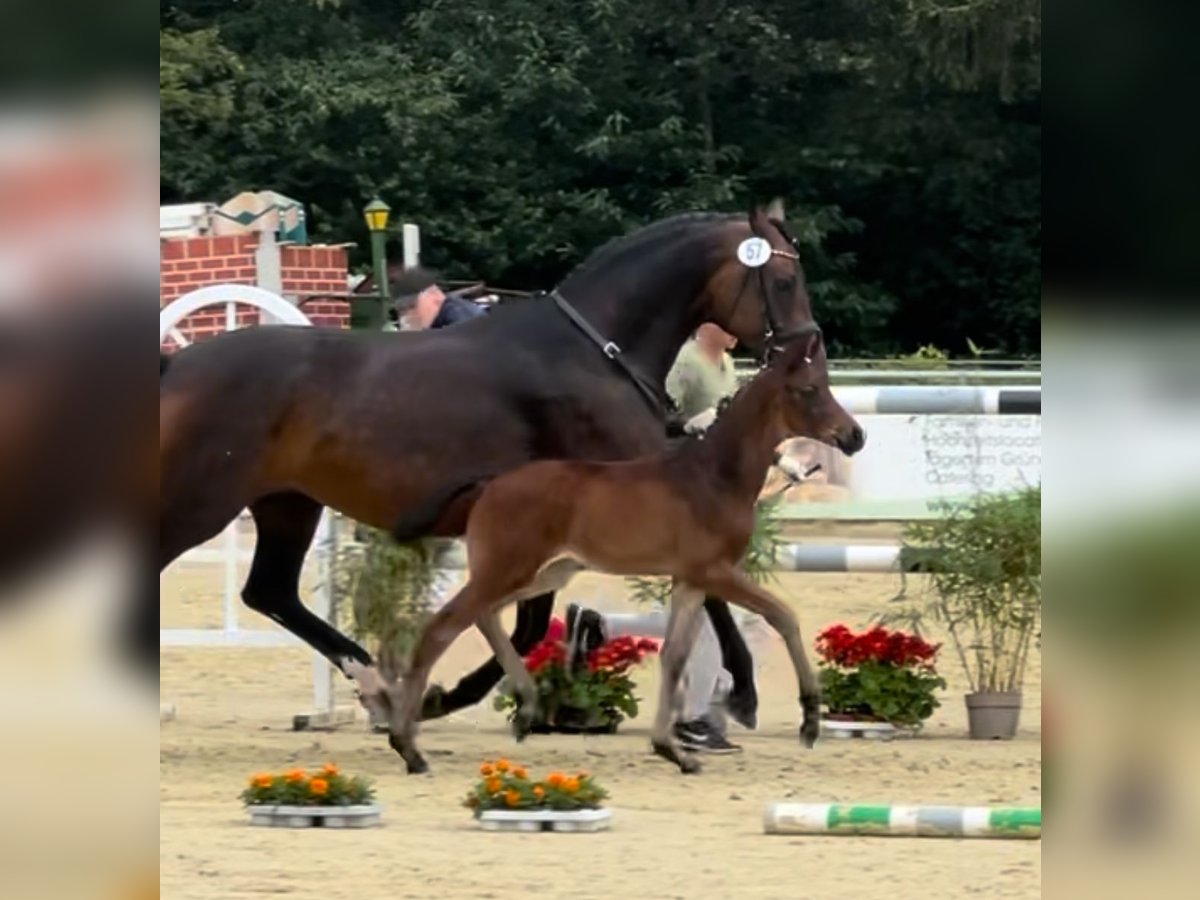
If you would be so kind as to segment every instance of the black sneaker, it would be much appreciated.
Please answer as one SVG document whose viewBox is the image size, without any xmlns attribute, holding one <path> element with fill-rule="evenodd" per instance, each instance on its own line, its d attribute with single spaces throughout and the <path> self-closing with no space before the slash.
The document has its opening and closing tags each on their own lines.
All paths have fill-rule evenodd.
<svg viewBox="0 0 1200 900">
<path fill-rule="evenodd" d="M 742 752 L 742 747 L 731 742 L 705 719 L 699 719 L 675 724 L 675 734 L 682 747 L 688 751 L 720 755 L 726 755 Z"/>
<path fill-rule="evenodd" d="M 603 620 L 599 613 L 572 603 L 567 608 L 566 619 L 567 671 L 574 671 L 576 667 L 583 664 L 589 653 L 603 645 L 605 641 L 603 630 Z"/>
</svg>

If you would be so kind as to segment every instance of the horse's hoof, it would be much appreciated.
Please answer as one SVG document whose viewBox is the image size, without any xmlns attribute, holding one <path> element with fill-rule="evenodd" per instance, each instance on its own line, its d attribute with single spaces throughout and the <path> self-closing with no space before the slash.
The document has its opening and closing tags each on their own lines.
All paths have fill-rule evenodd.
<svg viewBox="0 0 1200 900">
<path fill-rule="evenodd" d="M 800 739 L 807 749 L 813 749 L 819 736 L 819 724 L 814 721 L 812 722 L 805 722 L 800 729 Z"/>
<path fill-rule="evenodd" d="M 425 774 L 430 771 L 430 767 L 424 758 L 416 754 L 413 758 L 405 760 L 408 774 L 413 775 Z"/>
<path fill-rule="evenodd" d="M 421 720 L 428 720 L 442 717 L 447 714 L 444 702 L 447 693 L 441 685 L 435 684 L 428 688 L 423 698 L 420 716 Z"/>
<path fill-rule="evenodd" d="M 702 771 L 702 766 L 698 759 L 693 756 L 685 754 L 681 756 L 679 763 L 679 767 L 682 774 L 698 774 Z"/>
<path fill-rule="evenodd" d="M 757 697 L 753 691 L 744 691 L 738 694 L 730 694 L 726 699 L 726 709 L 731 718 L 748 730 L 757 730 Z"/>
</svg>

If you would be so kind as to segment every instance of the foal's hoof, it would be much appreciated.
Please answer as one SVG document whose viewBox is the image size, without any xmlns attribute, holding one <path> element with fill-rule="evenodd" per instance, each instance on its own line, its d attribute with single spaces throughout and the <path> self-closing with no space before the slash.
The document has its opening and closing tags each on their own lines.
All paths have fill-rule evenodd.
<svg viewBox="0 0 1200 900">
<path fill-rule="evenodd" d="M 700 763 L 693 755 L 681 753 L 677 747 L 670 743 L 652 741 L 652 748 L 655 754 L 678 766 L 682 774 L 698 774 L 702 768 Z"/>
<path fill-rule="evenodd" d="M 423 721 L 442 717 L 447 714 L 444 701 L 447 693 L 441 685 L 435 684 L 428 688 L 423 698 L 420 717 Z"/>
<path fill-rule="evenodd" d="M 801 741 L 807 749 L 813 749 L 819 736 L 819 720 L 808 720 L 803 723 L 800 729 L 800 735 Z"/>
<path fill-rule="evenodd" d="M 531 732 L 532 728 L 532 716 L 523 716 L 519 714 L 513 718 L 512 730 L 515 740 L 519 743 L 524 741 Z"/>
<path fill-rule="evenodd" d="M 424 774 L 429 771 L 429 765 L 416 749 L 408 749 L 397 736 L 389 733 L 388 740 L 389 746 L 403 758 L 409 775 Z"/>
</svg>

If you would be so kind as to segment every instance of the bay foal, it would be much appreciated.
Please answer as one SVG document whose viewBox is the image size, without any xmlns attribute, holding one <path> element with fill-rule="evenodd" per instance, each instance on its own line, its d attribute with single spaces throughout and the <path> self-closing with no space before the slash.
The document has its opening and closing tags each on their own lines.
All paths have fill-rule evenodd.
<svg viewBox="0 0 1200 900">
<path fill-rule="evenodd" d="M 389 717 L 390 744 L 403 756 L 410 774 L 428 770 L 414 742 L 422 695 L 434 662 L 463 630 L 477 623 L 506 671 L 522 701 L 513 726 L 519 740 L 528 732 L 538 699 L 535 684 L 498 620 L 503 605 L 537 593 L 567 572 L 587 568 L 619 575 L 663 575 L 674 581 L 663 659 L 662 689 L 651 741 L 654 751 L 689 773 L 699 770 L 697 761 L 678 747 L 671 726 L 678 712 L 678 681 L 701 622 L 698 614 L 705 594 L 716 595 L 763 616 L 785 641 L 799 682 L 803 743 L 812 748 L 818 733 L 819 686 L 804 650 L 796 617 L 791 610 L 738 569 L 754 528 L 756 503 L 778 444 L 791 437 L 812 437 L 852 454 L 864 445 L 864 432 L 832 396 L 820 333 L 814 325 L 811 334 L 792 343 L 735 396 L 705 436 L 689 439 L 667 451 L 625 462 L 537 461 L 490 480 L 472 510 L 466 529 L 469 581 L 433 618 L 417 642 L 408 675 L 395 685 L 385 685 L 374 670 L 350 663 L 367 701 Z"/>
</svg>

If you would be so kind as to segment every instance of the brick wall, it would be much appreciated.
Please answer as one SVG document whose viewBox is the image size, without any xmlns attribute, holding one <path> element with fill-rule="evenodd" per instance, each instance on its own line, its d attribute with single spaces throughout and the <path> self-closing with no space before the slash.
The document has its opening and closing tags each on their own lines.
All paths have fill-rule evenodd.
<svg viewBox="0 0 1200 900">
<path fill-rule="evenodd" d="M 163 239 L 160 243 L 160 308 L 185 293 L 213 284 L 256 284 L 255 251 L 259 236 L 247 235 Z M 318 246 L 286 246 L 281 248 L 281 270 L 284 297 L 300 304 L 300 309 L 317 325 L 328 327 L 348 327 L 349 307 L 345 301 L 318 297 L 307 299 L 303 295 L 322 293 L 343 294 L 347 291 L 347 252 L 345 248 Z M 206 307 L 180 323 L 179 330 L 190 342 L 225 331 L 226 312 L 223 306 Z M 252 306 L 238 306 L 237 311 L 238 327 L 259 324 L 259 311 Z M 175 344 L 168 342 L 163 349 L 172 350 Z"/>
<path fill-rule="evenodd" d="M 284 295 L 289 296 L 318 294 L 322 292 L 345 294 L 347 290 L 347 275 L 348 261 L 346 248 L 310 246 L 287 246 L 282 249 L 281 259 Z M 301 309 L 316 326 L 346 328 L 349 323 L 349 303 L 333 298 L 314 297 L 301 300 Z"/>
</svg>

